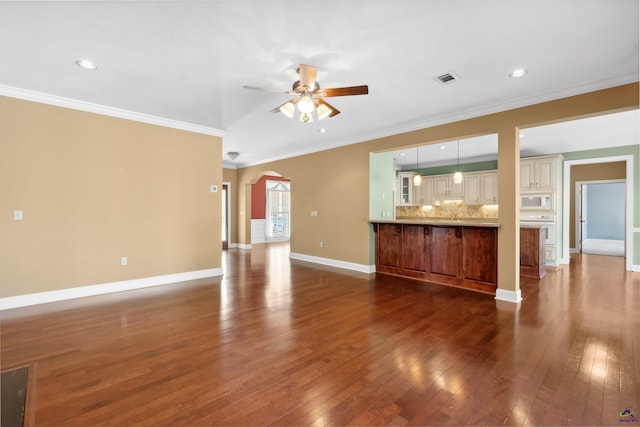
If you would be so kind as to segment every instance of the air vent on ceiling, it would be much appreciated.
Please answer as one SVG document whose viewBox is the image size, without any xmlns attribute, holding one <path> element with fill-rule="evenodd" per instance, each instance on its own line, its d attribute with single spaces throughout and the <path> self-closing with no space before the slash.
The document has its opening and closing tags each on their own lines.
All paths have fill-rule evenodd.
<svg viewBox="0 0 640 427">
<path fill-rule="evenodd" d="M 444 85 L 445 84 L 449 84 L 453 82 L 458 80 L 458 77 L 454 74 L 449 72 L 438 76 L 435 79 L 440 83 Z"/>
</svg>

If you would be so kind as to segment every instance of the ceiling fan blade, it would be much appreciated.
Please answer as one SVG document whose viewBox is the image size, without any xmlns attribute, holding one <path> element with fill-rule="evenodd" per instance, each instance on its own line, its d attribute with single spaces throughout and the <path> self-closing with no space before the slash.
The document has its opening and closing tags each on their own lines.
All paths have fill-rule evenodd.
<svg viewBox="0 0 640 427">
<path fill-rule="evenodd" d="M 364 95 L 368 94 L 368 85 L 362 85 L 360 86 L 356 86 L 336 88 L 330 88 L 320 89 L 313 93 L 318 96 L 327 97 L 345 96 L 358 95 Z"/>
<path fill-rule="evenodd" d="M 318 103 L 317 113 L 319 121 L 327 117 L 333 117 L 339 114 L 341 112 L 327 102 L 320 98 L 317 99 Z"/>
<path fill-rule="evenodd" d="M 304 64 L 300 64 L 298 71 L 300 76 L 300 86 L 307 87 L 310 91 L 314 90 L 316 84 L 317 68 Z"/>
<path fill-rule="evenodd" d="M 290 91 L 286 91 L 279 89 L 268 88 L 252 86 L 248 85 L 244 85 L 243 88 L 246 89 L 259 91 L 270 92 L 290 95 L 294 95 L 297 93 Z"/>
</svg>

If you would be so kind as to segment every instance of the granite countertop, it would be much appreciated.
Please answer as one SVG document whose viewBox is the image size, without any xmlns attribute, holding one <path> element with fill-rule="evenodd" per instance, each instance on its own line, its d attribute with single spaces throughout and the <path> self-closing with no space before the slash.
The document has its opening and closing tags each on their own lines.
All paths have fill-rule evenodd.
<svg viewBox="0 0 640 427">
<path fill-rule="evenodd" d="M 461 226 L 468 227 L 492 227 L 497 228 L 501 226 L 497 221 L 493 221 L 485 219 L 449 219 L 441 218 L 443 219 L 413 218 L 400 218 L 395 220 L 369 220 L 370 223 L 402 224 L 431 225 Z"/>
<path fill-rule="evenodd" d="M 548 228 L 548 225 L 542 224 L 536 224 L 522 223 L 521 221 L 520 226 L 520 228 Z"/>
</svg>

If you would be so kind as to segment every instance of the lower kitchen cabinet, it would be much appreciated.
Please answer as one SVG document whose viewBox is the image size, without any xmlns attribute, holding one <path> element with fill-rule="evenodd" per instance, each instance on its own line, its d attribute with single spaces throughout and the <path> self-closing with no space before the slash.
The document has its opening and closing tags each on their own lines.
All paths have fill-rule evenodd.
<svg viewBox="0 0 640 427">
<path fill-rule="evenodd" d="M 548 230 L 546 227 L 520 227 L 520 275 L 524 277 L 543 278 L 546 274 L 546 269 L 545 265 L 546 261 L 545 244 L 546 237 Z"/>
<path fill-rule="evenodd" d="M 457 278 L 460 272 L 461 244 L 461 227 L 449 227 L 431 226 L 431 245 L 430 257 L 432 261 L 431 272 L 433 275 Z"/>
<path fill-rule="evenodd" d="M 414 248 L 427 248 L 429 244 L 428 239 L 429 236 L 424 227 L 417 225 L 403 225 L 400 236 L 401 244 L 401 251 L 402 257 L 401 268 L 405 270 L 409 270 L 417 272 L 428 272 L 427 250 L 414 250 Z"/>
<path fill-rule="evenodd" d="M 488 227 L 459 225 L 407 224 L 374 222 L 373 226 L 376 233 L 376 269 L 378 273 L 389 274 L 423 280 L 429 282 L 466 288 L 494 294 L 497 286 L 497 227 Z"/>
<path fill-rule="evenodd" d="M 472 282 L 497 284 L 497 230 L 486 228 L 462 228 L 463 239 L 462 258 L 464 279 Z"/>
</svg>

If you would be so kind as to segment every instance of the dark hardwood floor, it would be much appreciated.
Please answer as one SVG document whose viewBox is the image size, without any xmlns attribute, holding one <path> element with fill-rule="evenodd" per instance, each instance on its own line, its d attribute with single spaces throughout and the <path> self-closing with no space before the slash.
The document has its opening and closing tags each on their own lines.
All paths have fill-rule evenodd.
<svg viewBox="0 0 640 427">
<path fill-rule="evenodd" d="M 252 251 L 232 249 L 224 254 L 225 277 L 11 310 L 1 312 L 1 370 L 32 365 L 29 396 L 30 420 L 36 426 L 361 425 L 639 425 L 621 417 L 621 409 L 640 410 L 640 274 L 624 272 L 624 258 L 593 255 L 573 256 L 571 265 L 549 270 L 544 280 L 522 279 L 523 302 L 519 305 L 496 302 L 491 295 L 383 275 L 366 275 L 288 259 L 287 244 L 256 245 Z"/>
</svg>

